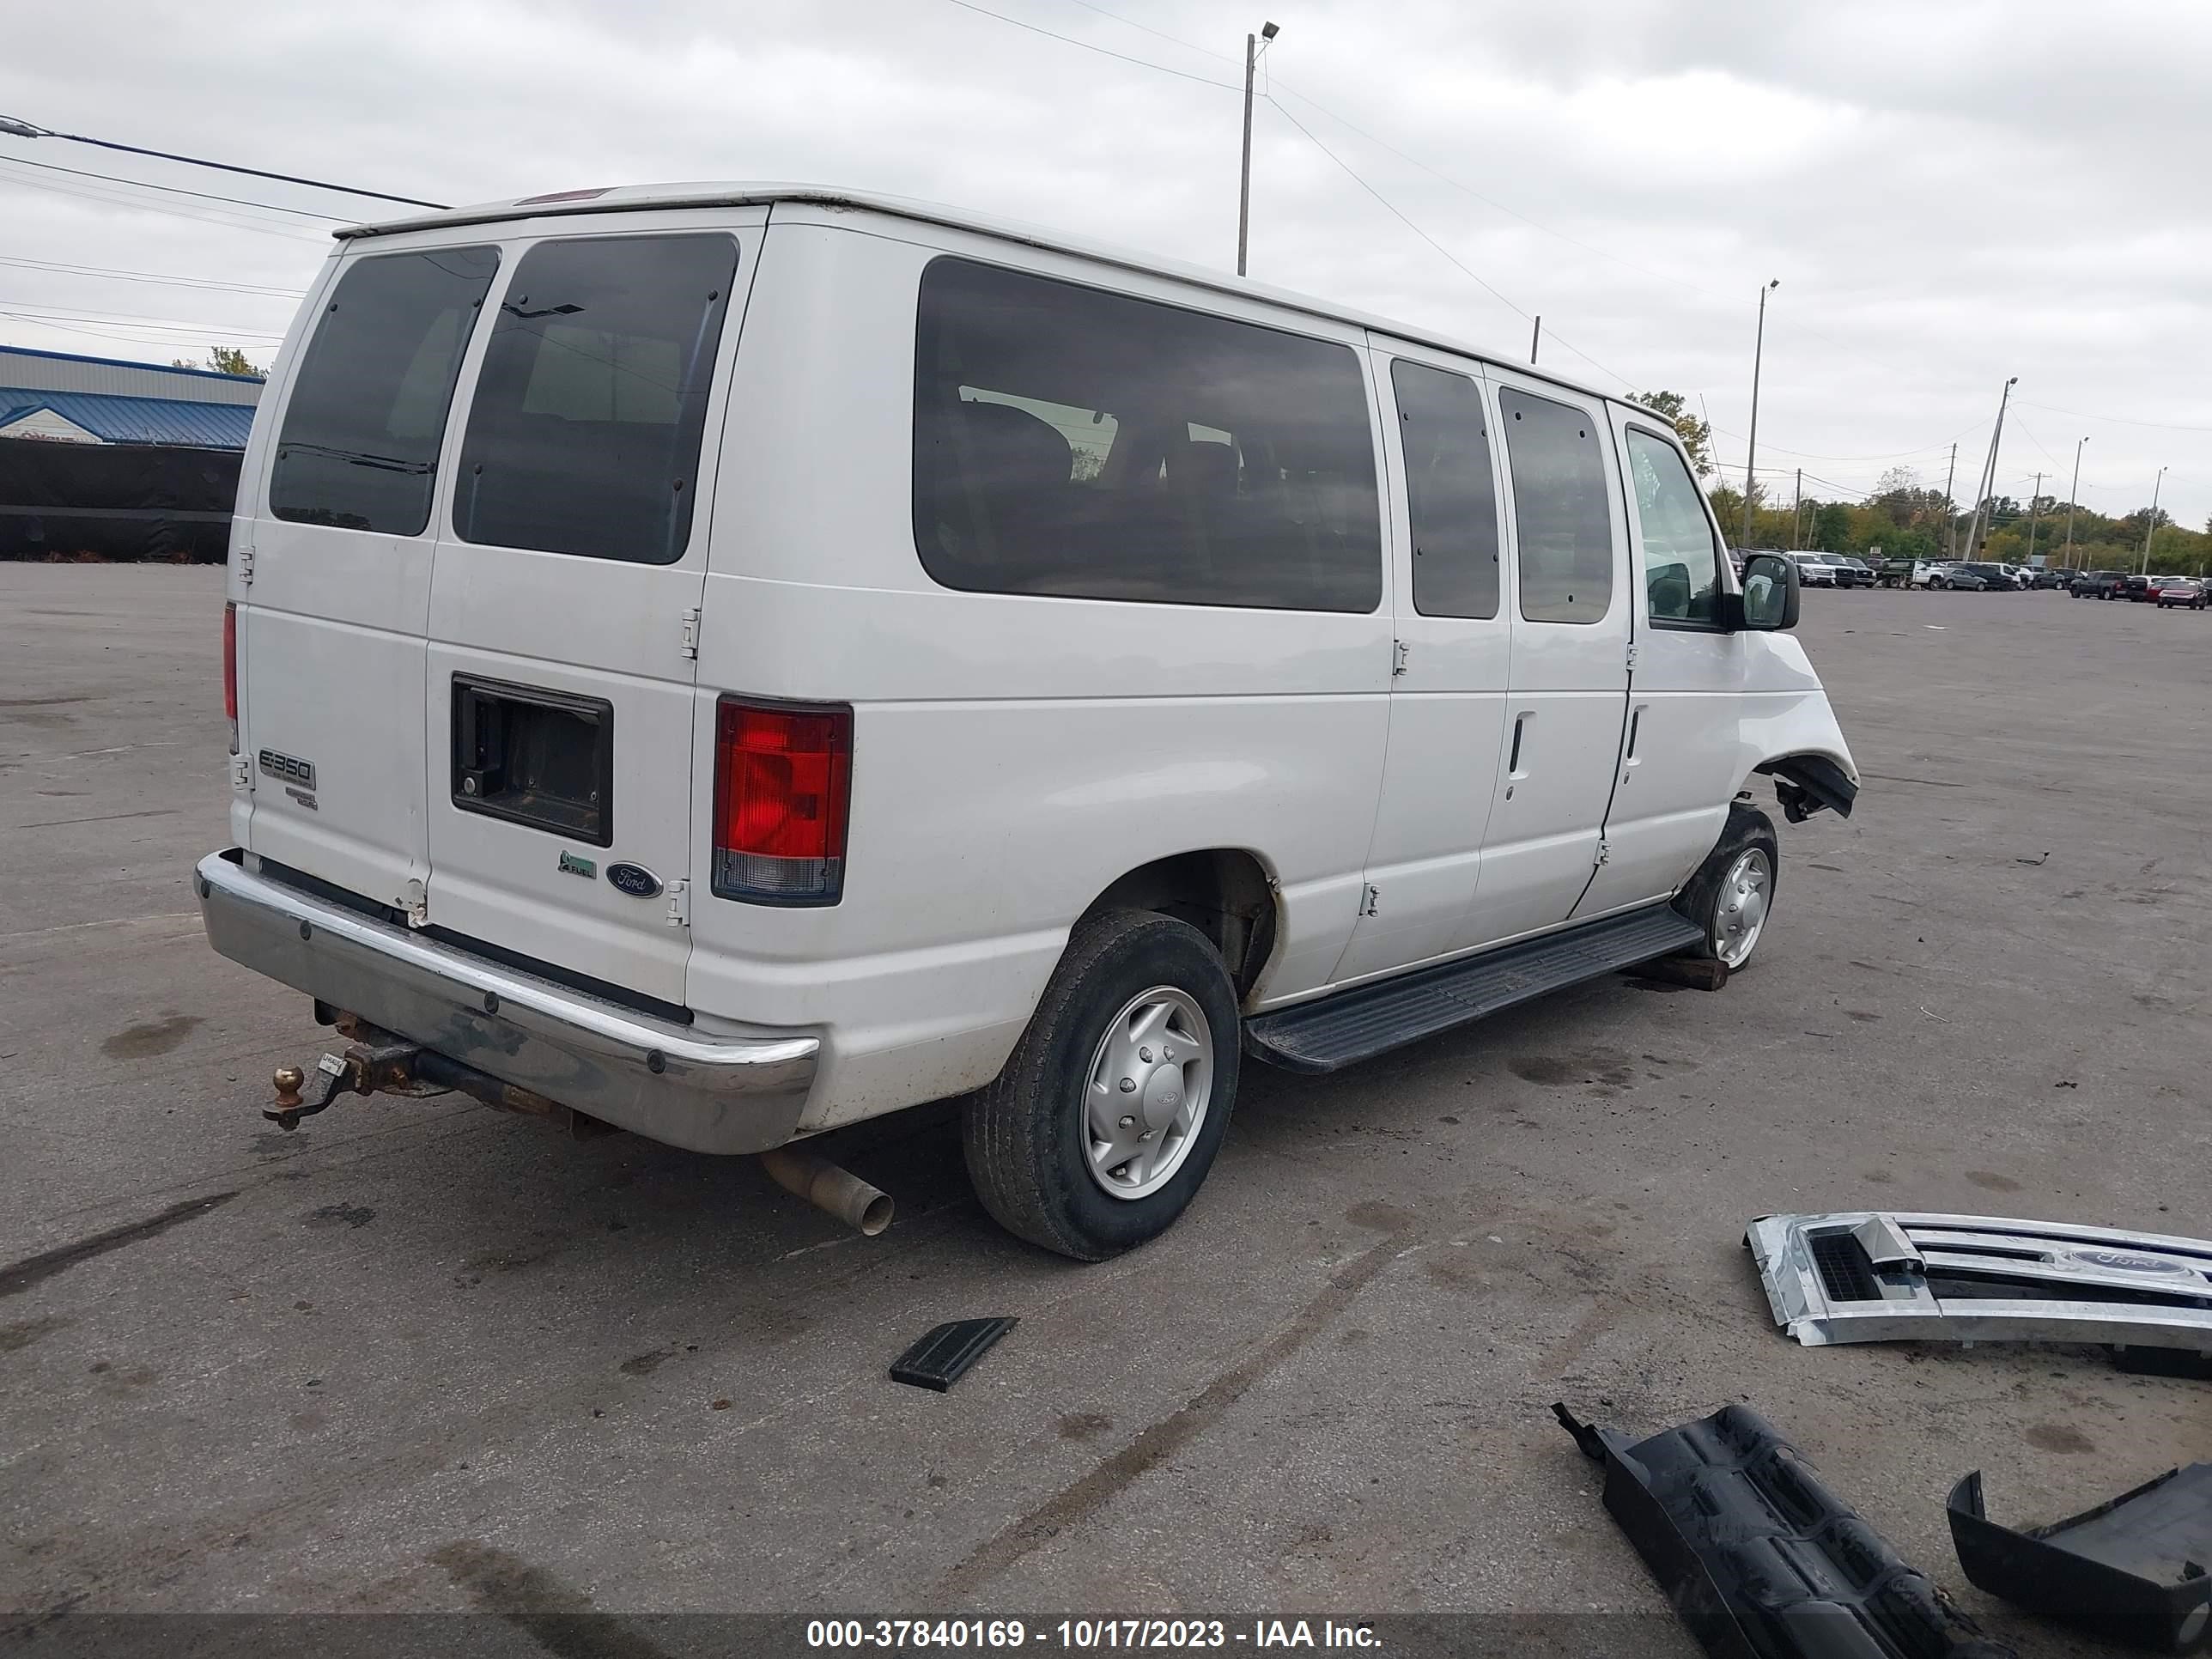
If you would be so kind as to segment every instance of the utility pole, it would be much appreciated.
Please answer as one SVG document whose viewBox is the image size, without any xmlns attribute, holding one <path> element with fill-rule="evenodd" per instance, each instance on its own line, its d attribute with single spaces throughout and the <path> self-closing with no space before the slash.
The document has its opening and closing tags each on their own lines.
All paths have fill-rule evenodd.
<svg viewBox="0 0 2212 1659">
<path fill-rule="evenodd" d="M 2156 526 L 2159 493 L 2166 467 L 2161 465 L 2154 481 L 2154 495 L 2148 516 L 2141 567 L 2139 573 L 2147 574 L 2152 540 Z"/>
<path fill-rule="evenodd" d="M 2067 520 L 2065 563 L 2070 565 L 2074 558 L 2074 526 L 2075 503 L 2079 489 L 2079 477 L 2082 449 L 2088 439 L 2086 435 L 2077 441 L 2076 457 L 2069 493 Z"/>
<path fill-rule="evenodd" d="M 1803 474 L 1802 466 L 1796 470 L 1796 484 L 1795 499 L 1793 504 L 1792 551 L 1800 550 L 1800 517 L 1802 513 Z"/>
<path fill-rule="evenodd" d="M 1773 279 L 1760 290 L 1747 459 L 1746 483 L 1741 546 L 1752 546 L 1753 507 L 1755 494 L 1755 459 L 1760 374 L 1763 354 L 1763 325 L 1768 293 L 1778 286 L 1778 278 Z"/>
<path fill-rule="evenodd" d="M 1946 525 L 1945 551 L 1947 559 L 1955 556 L 1955 507 L 1953 494 L 1958 444 L 1954 442 L 1950 446 L 1950 458 L 1944 495 L 1946 502 Z"/>
<path fill-rule="evenodd" d="M 1966 550 L 1970 562 L 1978 556 L 1984 507 L 1989 505 L 1993 490 L 2005 414 L 2011 386 L 2017 382 L 2017 375 L 2005 381 L 1999 410 L 1973 513 L 1970 521 Z"/>
<path fill-rule="evenodd" d="M 1270 21 L 1264 23 L 1259 38 L 1248 33 L 1244 92 L 1242 155 L 1238 217 L 1237 273 L 1242 277 L 1247 271 L 1249 192 L 1255 71 L 1261 41 L 1272 42 L 1279 31 L 1277 25 Z"/>
<path fill-rule="evenodd" d="M 1532 335 L 1530 362 L 1533 368 L 1538 361 L 1538 353 L 1540 342 L 1541 323 L 1542 319 L 1540 313 L 1534 317 Z"/>
<path fill-rule="evenodd" d="M 2035 476 L 2035 482 L 2031 498 L 2031 528 L 2027 553 L 2027 562 L 2032 568 L 2033 564 L 2035 545 L 2039 510 L 2040 487 L 2043 473 L 2039 471 Z"/>
</svg>

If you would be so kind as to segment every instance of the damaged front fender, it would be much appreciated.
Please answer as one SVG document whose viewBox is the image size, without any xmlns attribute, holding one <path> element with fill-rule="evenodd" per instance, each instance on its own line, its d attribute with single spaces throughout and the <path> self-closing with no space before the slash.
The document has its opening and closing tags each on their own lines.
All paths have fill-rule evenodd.
<svg viewBox="0 0 2212 1659">
<path fill-rule="evenodd" d="M 1859 775 L 1826 692 L 1800 642 L 1785 635 L 1746 635 L 1745 712 L 1739 730 L 1738 790 L 1744 788 L 1753 773 L 1771 776 L 1784 815 L 1795 823 L 1825 808 L 1848 817 L 1858 791 Z"/>
<path fill-rule="evenodd" d="M 1788 821 L 1798 823 L 1823 808 L 1835 811 L 1840 817 L 1850 817 L 1859 786 L 1851 774 L 1831 757 L 1819 754 L 1797 754 L 1764 762 L 1753 769 L 1773 778 L 1778 802 Z"/>
</svg>

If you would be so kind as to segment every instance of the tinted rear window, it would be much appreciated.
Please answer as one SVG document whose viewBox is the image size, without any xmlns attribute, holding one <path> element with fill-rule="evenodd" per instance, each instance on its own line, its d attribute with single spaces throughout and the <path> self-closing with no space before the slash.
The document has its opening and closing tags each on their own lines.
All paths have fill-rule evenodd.
<svg viewBox="0 0 2212 1659">
<path fill-rule="evenodd" d="M 738 251 L 728 236 L 690 234 L 561 240 L 538 245 L 521 258 L 495 319 L 468 418 L 454 497 L 455 532 L 463 541 L 648 563 L 674 562 L 687 546 L 707 404 Z"/>
<path fill-rule="evenodd" d="M 459 368 L 481 304 L 499 263 L 495 248 L 467 246 L 357 259 L 342 275 L 307 346 L 287 404 L 270 483 L 270 509 L 279 519 L 405 536 L 420 535 L 428 523 L 436 463 Z"/>
<path fill-rule="evenodd" d="M 1382 598 L 1381 544 L 1370 414 L 1358 361 L 1349 347 L 1000 268 L 940 258 L 922 276 L 915 377 L 914 506 L 918 554 L 932 578 L 950 587 L 977 591 L 1314 611 L 1372 611 Z"/>
</svg>

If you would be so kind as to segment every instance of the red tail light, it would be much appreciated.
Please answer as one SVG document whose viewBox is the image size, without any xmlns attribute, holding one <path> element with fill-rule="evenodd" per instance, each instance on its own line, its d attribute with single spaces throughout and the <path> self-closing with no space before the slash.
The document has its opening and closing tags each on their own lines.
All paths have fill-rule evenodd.
<svg viewBox="0 0 2212 1659">
<path fill-rule="evenodd" d="M 229 752 L 234 755 L 239 752 L 237 676 L 236 613 L 234 603 L 227 602 L 224 608 L 222 636 L 224 706 L 229 736 Z"/>
<path fill-rule="evenodd" d="M 720 896 L 775 904 L 828 906 L 841 897 L 849 804 L 853 713 L 849 708 L 749 703 L 725 696 L 717 711 L 713 892 Z"/>
</svg>

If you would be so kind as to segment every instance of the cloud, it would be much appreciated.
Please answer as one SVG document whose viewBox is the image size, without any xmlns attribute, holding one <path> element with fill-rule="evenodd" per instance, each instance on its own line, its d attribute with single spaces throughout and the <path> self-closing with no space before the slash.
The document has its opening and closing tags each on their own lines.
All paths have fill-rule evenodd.
<svg viewBox="0 0 2212 1659">
<path fill-rule="evenodd" d="M 2212 428 L 2203 359 L 2212 222 L 2195 173 L 2212 137 L 2212 9 L 2142 3 L 1848 3 L 1781 9 L 1753 0 L 1559 0 L 1539 8 L 1316 1 L 1284 13 L 1255 128 L 1253 275 L 1524 355 L 1531 313 L 1545 316 L 1545 362 L 1612 388 L 1669 386 L 1705 400 L 1724 434 L 1745 432 L 1758 290 L 1771 276 L 1759 459 L 1865 489 L 1895 457 L 1939 479 L 1954 437 L 1972 477 L 2004 377 L 2021 376 L 1999 485 L 2016 495 L 2093 434 L 2083 501 L 2115 512 L 2142 504 L 2157 465 L 2172 465 L 2164 500 L 2189 524 L 2212 512 L 2212 436 L 2055 411 Z M 942 0 L 732 5 L 701 0 L 476 0 L 332 9 L 246 0 L 210 9 L 125 0 L 99 9 L 36 7 L 11 20 L 0 108 L 44 125 L 441 200 L 471 202 L 585 185 L 708 178 L 814 179 L 921 196 L 1219 267 L 1233 262 L 1243 40 L 1261 13 L 1209 0 L 975 0 L 1012 22 Z M 33 161 L 298 208 L 379 213 L 378 204 L 54 143 L 0 140 L 1 257 L 267 287 L 303 288 L 325 249 L 319 222 L 30 169 Z M 0 264 L 0 338 L 157 361 L 233 339 L 260 350 L 287 324 L 285 298 Z M 1417 236 L 1284 118 L 1283 110 L 1511 303 L 1495 299 Z"/>
</svg>

